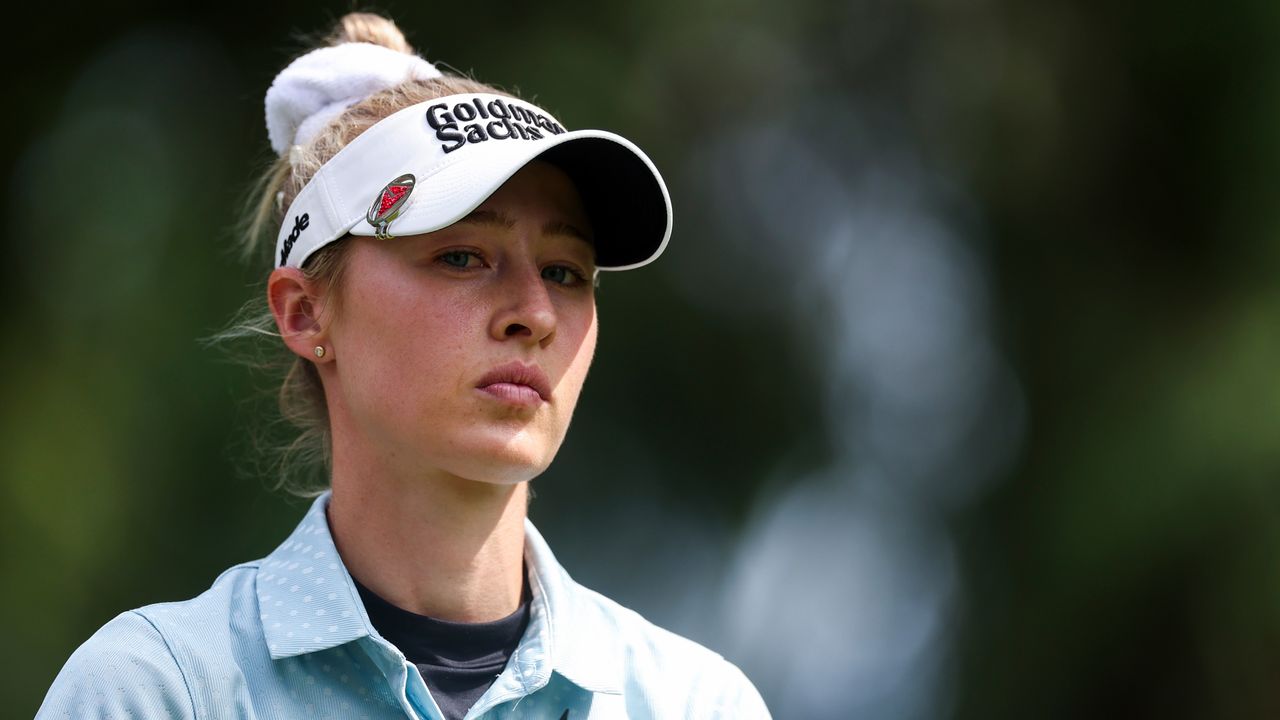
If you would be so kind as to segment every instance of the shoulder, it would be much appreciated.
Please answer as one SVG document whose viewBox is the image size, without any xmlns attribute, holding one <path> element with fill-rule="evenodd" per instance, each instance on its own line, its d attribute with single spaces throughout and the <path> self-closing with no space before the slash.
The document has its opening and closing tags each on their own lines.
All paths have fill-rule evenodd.
<svg viewBox="0 0 1280 720">
<path fill-rule="evenodd" d="M 617 641 L 625 683 L 624 693 L 646 703 L 645 714 L 662 706 L 659 716 L 768 718 L 769 714 L 757 689 L 739 668 L 716 652 L 694 641 L 655 624 L 637 612 L 579 584 L 580 608 L 594 616 L 593 623 L 612 632 Z"/>
<path fill-rule="evenodd" d="M 256 563 L 249 563 L 231 568 L 220 575 L 209 590 L 190 600 L 150 605 L 122 613 L 105 624 L 72 654 L 50 687 L 37 718 L 102 718 L 127 716 L 193 718 L 196 714 L 189 678 L 202 677 L 219 656 L 229 657 L 238 619 L 248 612 L 256 612 L 256 604 L 251 602 Z"/>
<path fill-rule="evenodd" d="M 108 622 L 74 652 L 50 687 L 37 718 L 104 718 L 130 715 L 193 718 L 194 710 L 186 679 L 166 640 L 153 623 L 137 611 L 128 611 Z"/>
</svg>

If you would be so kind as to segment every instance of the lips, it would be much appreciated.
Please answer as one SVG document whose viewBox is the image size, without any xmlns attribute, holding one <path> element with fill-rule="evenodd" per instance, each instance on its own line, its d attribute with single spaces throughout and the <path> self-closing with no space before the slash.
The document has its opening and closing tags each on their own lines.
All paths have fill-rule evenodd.
<svg viewBox="0 0 1280 720">
<path fill-rule="evenodd" d="M 506 402 L 519 405 L 534 405 L 550 401 L 552 391 L 550 382 L 545 373 L 536 365 L 513 361 L 497 367 L 485 374 L 476 385 L 477 389 L 484 391 Z"/>
</svg>

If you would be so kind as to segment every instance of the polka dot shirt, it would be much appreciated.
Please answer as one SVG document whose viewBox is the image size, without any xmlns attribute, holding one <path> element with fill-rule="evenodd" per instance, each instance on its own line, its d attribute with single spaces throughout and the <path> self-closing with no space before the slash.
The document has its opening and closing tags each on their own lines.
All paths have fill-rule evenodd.
<svg viewBox="0 0 1280 720">
<path fill-rule="evenodd" d="M 325 515 L 329 494 L 319 496 L 291 536 L 266 558 L 227 569 L 203 594 L 189 601 L 149 605 L 117 615 L 75 651 L 53 683 L 36 718 L 189 718 L 382 720 L 388 718 L 440 720 L 441 713 L 417 670 L 397 648 L 376 633 L 330 535 Z M 466 715 L 469 720 L 530 719 L 569 720 L 605 718 L 769 718 L 768 712 L 755 688 L 737 667 L 702 646 L 653 625 L 638 614 L 572 581 L 531 522 L 526 521 L 526 559 L 532 596 L 528 626 L 506 667 Z"/>
</svg>

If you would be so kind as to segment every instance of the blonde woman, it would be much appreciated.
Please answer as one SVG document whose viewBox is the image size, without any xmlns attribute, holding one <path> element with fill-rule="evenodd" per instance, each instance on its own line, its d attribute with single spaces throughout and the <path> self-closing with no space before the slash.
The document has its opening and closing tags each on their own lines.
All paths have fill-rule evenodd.
<svg viewBox="0 0 1280 720">
<path fill-rule="evenodd" d="M 760 718 L 769 716 L 755 688 L 732 663 L 572 581 L 526 516 L 528 482 L 547 469 L 561 444 L 592 360 L 597 330 L 594 281 L 597 271 L 634 269 L 659 257 L 671 233 L 671 211 L 666 186 L 648 158 L 626 139 L 601 131 L 570 131 L 539 107 L 468 79 L 445 75 L 413 53 L 392 21 L 354 13 L 341 19 L 330 44 L 300 57 L 281 72 L 266 95 L 267 126 L 280 159 L 265 182 L 254 226 L 274 236 L 265 296 L 271 320 L 295 362 L 281 391 L 286 411 L 323 450 L 331 482 L 292 535 L 266 558 L 231 568 L 193 600 L 147 606 L 115 617 L 74 653 L 48 691 L 41 718 Z"/>
</svg>

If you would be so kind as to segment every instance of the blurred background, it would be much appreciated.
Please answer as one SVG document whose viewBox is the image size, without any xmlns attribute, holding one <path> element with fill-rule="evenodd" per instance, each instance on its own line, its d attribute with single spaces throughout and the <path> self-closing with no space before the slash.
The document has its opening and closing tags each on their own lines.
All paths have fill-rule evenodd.
<svg viewBox="0 0 1280 720">
<path fill-rule="evenodd" d="M 670 184 L 677 219 L 671 247 L 655 266 L 602 278 L 600 351 L 568 439 L 554 467 L 536 482 L 531 514 L 575 578 L 739 663 L 779 718 L 1256 718 L 1280 716 L 1280 210 L 1280 4 L 1255 0 L 1215 4 L 978 0 L 660 0 L 591 4 L 498 2 L 381 4 L 423 55 L 535 99 L 570 127 L 613 128 L 645 147 Z M 0 614 L 8 619 L 0 717 L 30 718 L 66 657 L 99 626 L 128 607 L 198 595 L 224 567 L 269 553 L 308 505 L 273 489 L 270 465 L 253 448 L 284 437 L 272 423 L 271 377 L 251 372 L 198 342 L 223 327 L 268 273 L 234 259 L 235 226 L 251 180 L 270 160 L 261 100 L 274 74 L 351 5 L 298 2 L 33 6 L 13 22 L 3 154 L 7 212 L 0 286 Z"/>
</svg>

